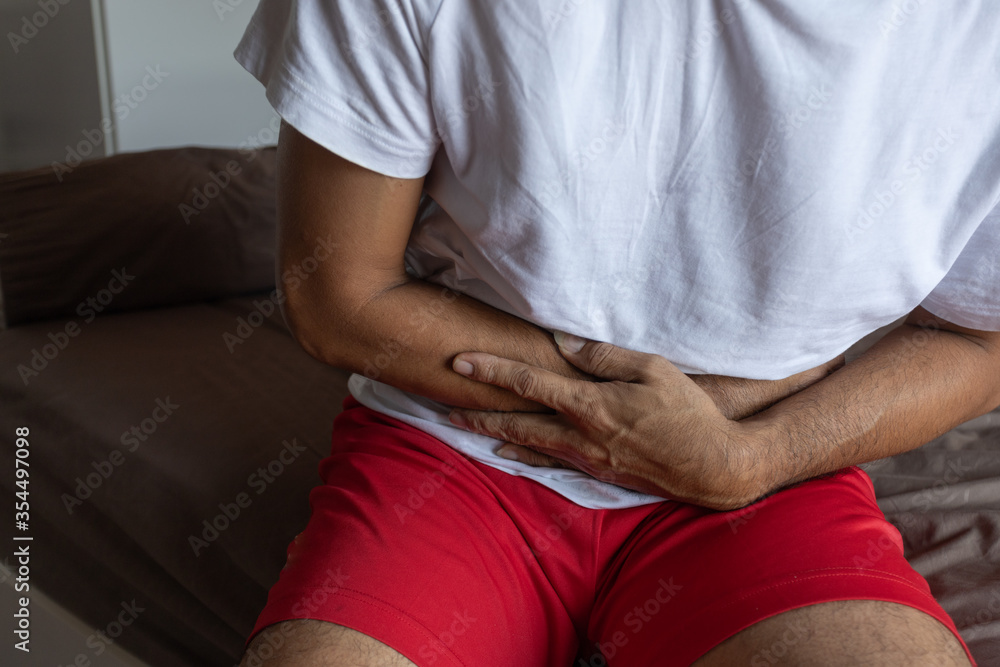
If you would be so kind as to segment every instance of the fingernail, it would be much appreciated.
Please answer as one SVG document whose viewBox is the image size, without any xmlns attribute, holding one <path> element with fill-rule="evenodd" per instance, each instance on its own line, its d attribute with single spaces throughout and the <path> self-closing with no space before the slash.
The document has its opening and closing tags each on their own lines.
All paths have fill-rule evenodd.
<svg viewBox="0 0 1000 667">
<path fill-rule="evenodd" d="M 554 337 L 556 342 L 559 347 L 568 352 L 573 353 L 579 352 L 586 343 L 586 341 L 580 337 L 559 331 L 554 331 Z"/>
<path fill-rule="evenodd" d="M 509 460 L 515 461 L 519 461 L 518 455 L 514 449 L 510 447 L 504 446 L 497 450 L 497 454 L 503 458 Z"/>
<path fill-rule="evenodd" d="M 470 362 L 463 360 L 456 360 L 453 364 L 453 368 L 457 373 L 468 376 L 474 372 L 474 366 Z"/>
<path fill-rule="evenodd" d="M 449 419 L 451 423 L 459 427 L 463 428 L 467 428 L 468 423 L 464 415 L 456 411 L 452 411 L 449 415 Z"/>
</svg>

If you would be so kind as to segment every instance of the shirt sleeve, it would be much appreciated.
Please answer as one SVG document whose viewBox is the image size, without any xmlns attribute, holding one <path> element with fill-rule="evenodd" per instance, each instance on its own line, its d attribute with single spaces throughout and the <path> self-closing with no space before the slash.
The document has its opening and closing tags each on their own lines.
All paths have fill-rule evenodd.
<svg viewBox="0 0 1000 667">
<path fill-rule="evenodd" d="M 435 134 L 422 31 L 413 3 L 397 0 L 262 0 L 234 54 L 238 62 L 265 86 L 267 98 L 282 118 L 307 137 L 343 158 L 374 171 L 398 178 L 419 178 L 428 172 L 439 142 Z"/>
<path fill-rule="evenodd" d="M 1000 204 L 991 211 L 973 234 L 944 278 L 925 299 L 921 305 L 932 314 L 961 326 L 984 331 L 1000 331 Z"/>
</svg>

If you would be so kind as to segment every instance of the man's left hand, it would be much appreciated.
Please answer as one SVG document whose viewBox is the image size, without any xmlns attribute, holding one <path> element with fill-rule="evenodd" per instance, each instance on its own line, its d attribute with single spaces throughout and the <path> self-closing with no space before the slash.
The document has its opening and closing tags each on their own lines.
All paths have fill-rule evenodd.
<svg viewBox="0 0 1000 667">
<path fill-rule="evenodd" d="M 739 434 L 739 424 L 724 417 L 709 395 L 665 358 L 558 333 L 555 338 L 563 355 L 579 369 L 604 381 L 573 380 L 532 366 L 483 353 L 462 353 L 453 360 L 453 370 L 474 380 L 502 387 L 552 408 L 556 414 L 454 410 L 450 418 L 457 426 L 507 442 L 499 453 L 528 464 L 574 468 L 601 480 L 634 490 L 721 510 L 742 507 L 758 497 L 749 481 L 759 460 L 748 439 Z"/>
</svg>

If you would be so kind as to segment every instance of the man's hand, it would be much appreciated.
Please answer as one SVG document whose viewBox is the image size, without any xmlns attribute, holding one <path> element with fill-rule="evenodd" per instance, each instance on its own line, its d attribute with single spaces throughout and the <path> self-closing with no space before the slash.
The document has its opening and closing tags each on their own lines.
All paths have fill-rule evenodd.
<svg viewBox="0 0 1000 667">
<path fill-rule="evenodd" d="M 711 397 L 665 358 L 559 334 L 555 337 L 564 356 L 583 372 L 608 381 L 600 382 L 570 379 L 541 369 L 483 353 L 463 353 L 454 358 L 453 369 L 469 378 L 505 388 L 554 410 L 555 414 L 455 410 L 451 421 L 473 431 L 532 449 L 504 447 L 504 453 L 537 452 L 605 481 L 650 494 L 681 500 L 716 509 L 732 509 L 753 501 L 742 475 L 754 455 L 734 434 L 734 423 L 722 414 Z"/>
<path fill-rule="evenodd" d="M 556 415 L 455 411 L 453 421 L 509 443 L 499 453 L 512 453 L 529 465 L 552 465 L 551 460 L 621 486 L 718 509 L 736 508 L 792 483 L 916 448 L 961 423 L 1000 406 L 1000 332 L 978 331 L 952 324 L 918 308 L 897 328 L 886 335 L 850 365 L 839 369 L 839 359 L 797 377 L 806 386 L 740 422 L 728 419 L 705 391 L 661 357 L 624 350 L 605 343 L 588 343 L 575 352 L 564 338 L 560 347 L 563 356 L 586 373 L 611 382 L 592 382 L 558 378 L 531 366 L 480 353 L 463 353 L 453 358 L 453 369 L 475 380 L 506 388 L 555 409 Z"/>
</svg>

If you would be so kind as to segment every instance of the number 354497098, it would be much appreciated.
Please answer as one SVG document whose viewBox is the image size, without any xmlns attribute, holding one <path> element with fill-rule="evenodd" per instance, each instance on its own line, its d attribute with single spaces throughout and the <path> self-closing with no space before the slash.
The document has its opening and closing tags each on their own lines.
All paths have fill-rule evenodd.
<svg viewBox="0 0 1000 667">
<path fill-rule="evenodd" d="M 28 437 L 29 433 L 28 427 L 19 427 L 15 430 L 16 435 L 15 466 L 16 485 L 20 490 L 15 493 L 18 500 L 15 505 L 16 516 L 15 517 L 18 527 L 25 526 L 21 530 L 26 530 L 29 516 L 28 487 L 30 475 L 28 459 L 30 454 Z"/>
</svg>

